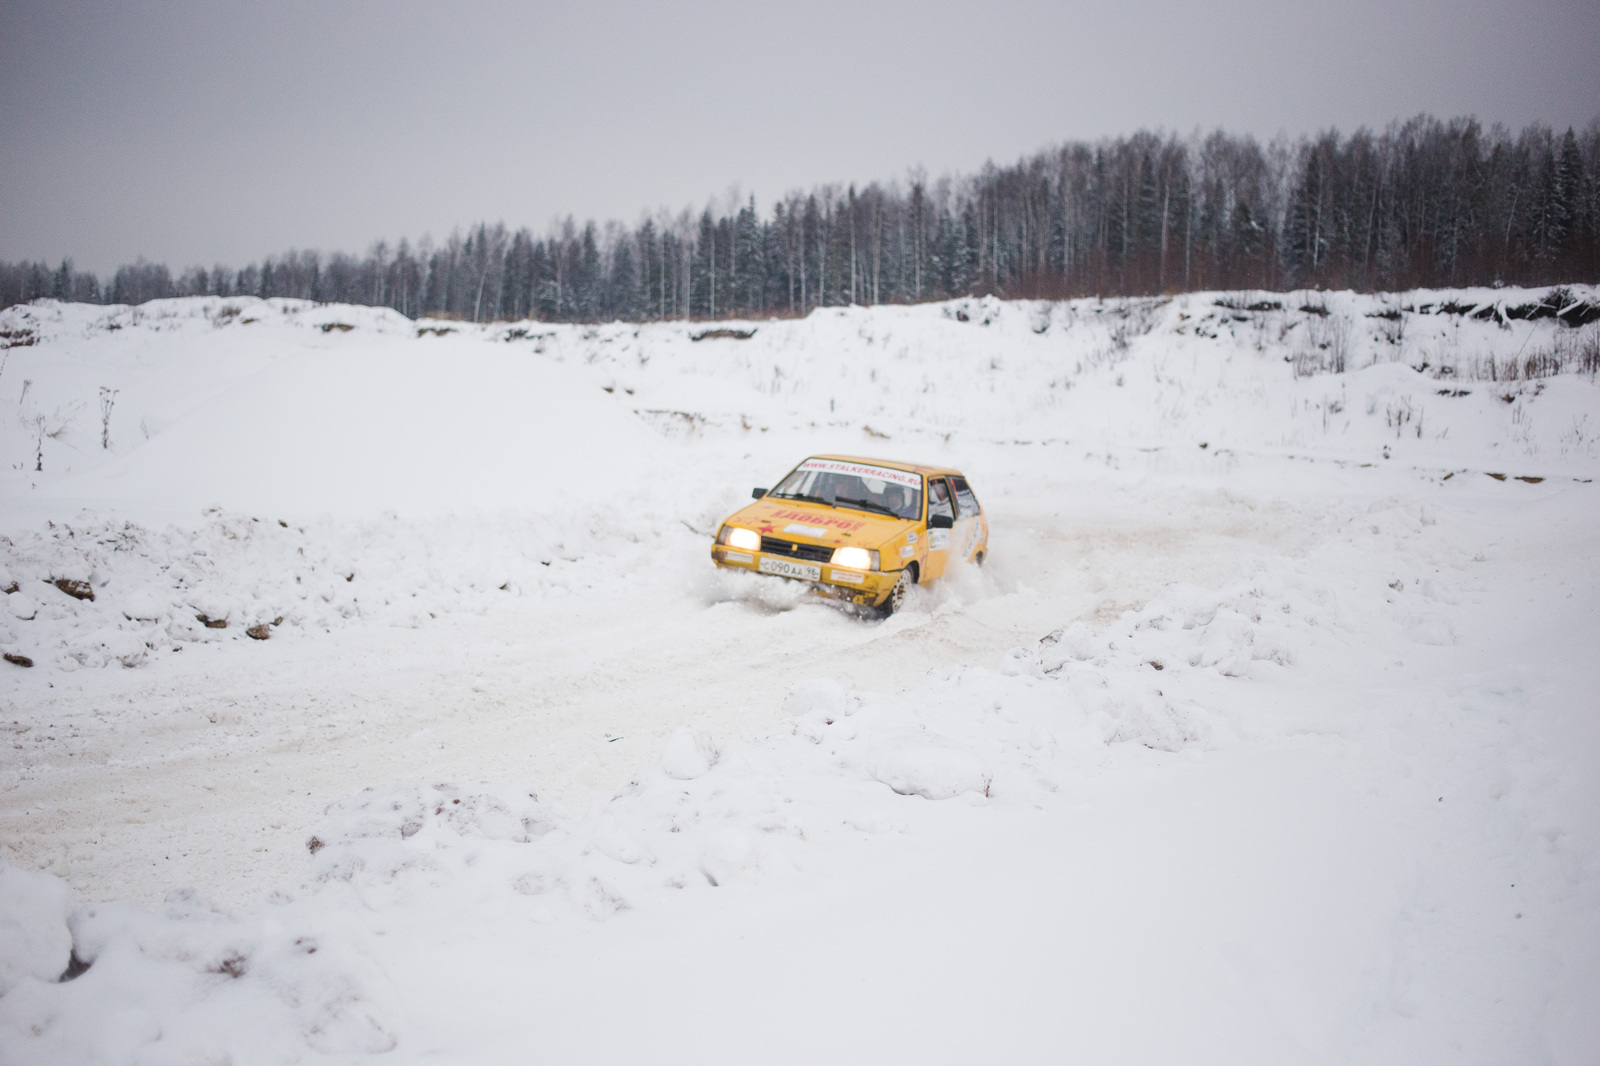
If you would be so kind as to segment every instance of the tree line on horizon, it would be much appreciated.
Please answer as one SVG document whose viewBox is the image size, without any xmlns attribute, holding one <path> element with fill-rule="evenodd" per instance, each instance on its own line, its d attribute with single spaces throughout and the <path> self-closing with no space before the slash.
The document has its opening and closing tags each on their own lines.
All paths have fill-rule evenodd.
<svg viewBox="0 0 1600 1066">
<path fill-rule="evenodd" d="M 0 307 L 44 297 L 90 303 L 129 304 L 183 295 L 285 297 L 390 307 L 411 318 L 441 315 L 471 320 L 600 321 L 800 315 L 820 306 L 918 302 L 978 294 L 1023 298 L 1144 295 L 1212 289 L 1348 288 L 1370 292 L 1456 286 L 1600 281 L 1600 118 L 1580 132 L 1533 124 L 1518 133 L 1463 117 L 1445 122 L 1424 114 L 1384 130 L 1260 140 L 1221 132 L 1183 137 L 1142 131 L 1127 137 L 1052 147 L 1008 165 L 930 181 L 923 173 L 863 186 L 831 184 L 789 193 L 763 213 L 752 196 L 643 217 L 636 225 L 561 220 L 542 234 L 485 222 L 441 241 L 375 242 L 364 255 L 293 250 L 238 269 L 190 267 L 174 278 L 167 266 L 143 261 L 120 267 L 105 281 L 64 261 L 0 263 Z"/>
</svg>

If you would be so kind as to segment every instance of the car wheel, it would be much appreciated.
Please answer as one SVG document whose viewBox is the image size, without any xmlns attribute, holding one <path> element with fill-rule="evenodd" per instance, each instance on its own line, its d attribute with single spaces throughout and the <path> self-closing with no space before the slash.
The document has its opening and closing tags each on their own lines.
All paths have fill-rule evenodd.
<svg viewBox="0 0 1600 1066">
<path fill-rule="evenodd" d="M 888 617 L 901 609 L 905 603 L 915 582 L 910 568 L 901 571 L 896 583 L 880 609 L 884 617 Z"/>
</svg>

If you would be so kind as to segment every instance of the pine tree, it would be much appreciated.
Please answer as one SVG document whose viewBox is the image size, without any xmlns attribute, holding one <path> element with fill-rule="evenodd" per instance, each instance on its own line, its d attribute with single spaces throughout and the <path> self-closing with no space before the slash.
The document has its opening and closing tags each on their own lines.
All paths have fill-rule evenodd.
<svg viewBox="0 0 1600 1066">
<path fill-rule="evenodd" d="M 1584 168 L 1574 131 L 1570 126 L 1563 137 L 1555 165 L 1554 182 L 1554 198 L 1560 206 L 1562 229 L 1555 251 L 1555 258 L 1565 262 L 1576 249 L 1577 241 L 1584 228 Z"/>
</svg>

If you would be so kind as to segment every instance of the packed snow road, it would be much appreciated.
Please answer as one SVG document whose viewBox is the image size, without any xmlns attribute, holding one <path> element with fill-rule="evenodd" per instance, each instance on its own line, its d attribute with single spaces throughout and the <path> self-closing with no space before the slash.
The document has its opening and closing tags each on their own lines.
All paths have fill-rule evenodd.
<svg viewBox="0 0 1600 1066">
<path fill-rule="evenodd" d="M 1215 584 L 1235 576 L 1243 555 L 1293 553 L 1323 516 L 1275 500 L 1258 508 L 1209 490 L 1132 486 L 1040 473 L 1020 498 L 989 496 L 995 551 L 984 570 L 955 574 L 889 621 L 863 620 L 807 598 L 794 586 L 713 571 L 704 536 L 670 528 L 634 568 L 603 556 L 566 595 L 543 596 L 490 589 L 469 607 L 411 626 L 359 626 L 279 635 L 258 644 L 234 632 L 153 652 L 146 668 L 35 672 L 15 678 L 6 843 L 15 860 L 65 876 L 89 898 L 126 898 L 154 906 L 175 885 L 195 885 L 221 904 L 242 905 L 303 874 L 306 841 L 330 797 L 394 780 L 527 780 L 552 799 L 573 801 L 620 786 L 674 729 L 689 723 L 728 736 L 753 736 L 782 718 L 782 698 L 796 681 L 826 675 L 853 689 L 891 691 L 914 684 L 931 669 L 997 662 L 1005 652 L 1073 621 L 1105 622 L 1176 580 Z"/>
</svg>

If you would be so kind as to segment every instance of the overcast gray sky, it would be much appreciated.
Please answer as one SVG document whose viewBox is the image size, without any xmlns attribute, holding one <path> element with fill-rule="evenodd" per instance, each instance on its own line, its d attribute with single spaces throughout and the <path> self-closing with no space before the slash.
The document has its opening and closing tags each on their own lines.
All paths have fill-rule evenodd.
<svg viewBox="0 0 1600 1066">
<path fill-rule="evenodd" d="M 1017 158 L 1052 143 L 1153 129 L 1221 128 L 1260 135 L 1373 126 L 1422 111 L 1520 126 L 1534 120 L 1582 127 L 1600 114 L 1600 5 L 1593 0 L 1127 0 L 1121 3 L 511 3 L 275 3 L 0 0 L 0 259 L 73 257 L 80 267 L 104 272 L 139 255 L 173 266 L 244 262 L 294 247 L 363 251 L 376 238 L 445 233 L 481 218 L 542 229 L 557 215 L 635 220 L 644 209 L 703 204 L 736 183 L 766 208 L 786 190 L 819 182 L 897 178 L 919 163 L 934 175 Z"/>
</svg>

